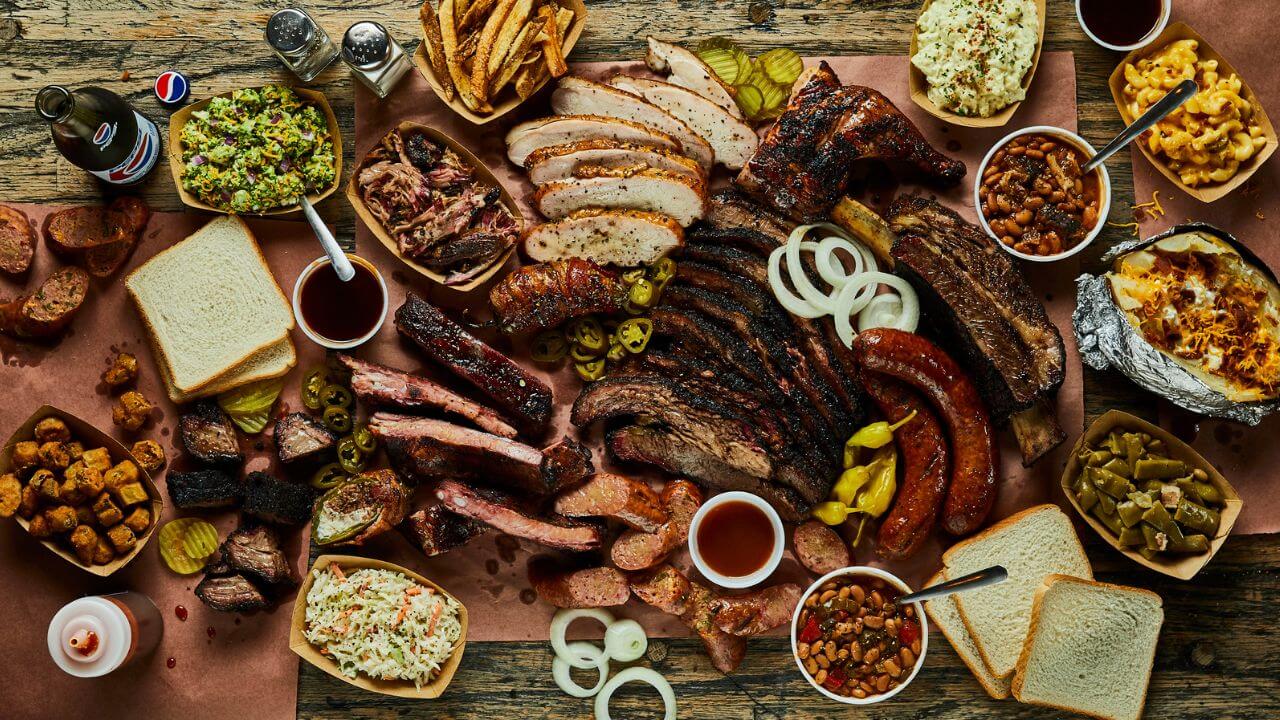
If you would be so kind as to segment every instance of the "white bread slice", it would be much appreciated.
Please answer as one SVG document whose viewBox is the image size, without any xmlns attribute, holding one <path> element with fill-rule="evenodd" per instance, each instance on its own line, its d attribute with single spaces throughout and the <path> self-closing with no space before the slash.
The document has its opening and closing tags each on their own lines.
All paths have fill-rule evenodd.
<svg viewBox="0 0 1280 720">
<path fill-rule="evenodd" d="M 1018 661 L 1011 691 L 1019 701 L 1079 713 L 1106 720 L 1138 720 L 1142 715 L 1158 639 L 1164 617 L 1161 598 L 1151 591 L 1079 579 L 1063 575 L 1050 575 L 1035 595 L 1030 632 Z"/>
<path fill-rule="evenodd" d="M 128 276 L 124 282 L 152 338 L 158 361 L 167 365 L 174 389 L 183 395 L 196 392 L 219 378 L 239 371 L 252 362 L 255 355 L 286 338 L 294 323 L 291 307 L 275 280 L 248 226 L 236 216 L 223 216 L 213 220 L 191 236 L 154 256 Z"/>
<path fill-rule="evenodd" d="M 166 364 L 157 363 L 161 377 L 171 401 L 180 405 L 204 397 L 220 394 L 256 381 L 277 378 L 287 374 L 297 363 L 296 351 L 291 339 L 287 337 L 279 342 L 257 353 L 242 365 L 240 369 L 219 377 L 204 387 L 190 393 L 183 393 L 174 388 Z"/>
<path fill-rule="evenodd" d="M 960 613 L 984 660 L 994 676 L 1004 678 L 1012 674 L 1029 628 L 1034 595 L 1046 576 L 1057 573 L 1092 579 L 1092 570 L 1069 517 L 1057 505 L 1045 504 L 1024 510 L 953 546 L 943 556 L 946 578 L 952 579 L 996 565 L 1004 566 L 1010 576 L 1005 582 L 953 596 Z"/>
<path fill-rule="evenodd" d="M 969 668 L 977 680 L 991 697 L 997 699 L 1007 699 L 1010 694 L 1011 678 L 1000 678 L 993 675 L 980 654 L 978 648 L 961 617 L 953 595 L 925 602 L 924 607 L 932 623 L 941 630 L 960 658 Z M 934 586 L 946 580 L 940 571 L 927 581 L 927 586 Z"/>
</svg>

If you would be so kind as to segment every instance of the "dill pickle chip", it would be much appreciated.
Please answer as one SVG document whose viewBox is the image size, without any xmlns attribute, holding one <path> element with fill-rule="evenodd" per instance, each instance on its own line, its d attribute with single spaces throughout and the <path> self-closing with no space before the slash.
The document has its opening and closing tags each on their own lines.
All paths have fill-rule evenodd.
<svg viewBox="0 0 1280 720">
<path fill-rule="evenodd" d="M 738 67 L 736 78 L 732 84 L 736 85 L 747 84 L 755 71 L 755 66 L 750 56 L 744 51 L 735 48 L 736 52 L 734 54 Z"/>
<path fill-rule="evenodd" d="M 752 85 L 737 86 L 736 100 L 739 106 L 747 118 L 754 119 L 763 110 L 764 100 L 763 95 L 759 89 Z"/>
<path fill-rule="evenodd" d="M 158 535 L 158 541 L 162 558 L 167 566 L 177 574 L 188 575 L 198 572 L 204 568 L 207 557 L 198 559 L 191 557 L 184 548 L 186 531 L 195 524 L 205 522 L 196 518 L 180 518 L 167 523 L 160 528 Z"/>
<path fill-rule="evenodd" d="M 723 82 L 731 84 L 737 80 L 739 68 L 735 55 L 730 50 L 711 49 L 697 53 L 699 57 Z"/>
<path fill-rule="evenodd" d="M 789 87 L 796 81 L 803 69 L 803 61 L 797 53 L 789 49 L 781 48 L 768 51 L 760 55 L 757 59 L 765 74 L 770 80 L 781 85 Z"/>
<path fill-rule="evenodd" d="M 761 114 L 781 108 L 787 97 L 787 90 L 764 75 L 764 73 L 752 78 L 751 86 L 759 90 L 763 99 Z"/>
<path fill-rule="evenodd" d="M 232 421 L 243 431 L 248 434 L 256 434 L 262 432 L 265 428 L 270 418 L 270 413 L 268 409 L 263 411 L 245 414 L 243 413 L 227 413 Z"/>
<path fill-rule="evenodd" d="M 197 519 L 187 527 L 182 539 L 182 547 L 186 555 L 202 563 L 218 549 L 219 542 L 216 528 L 208 522 Z"/>
</svg>

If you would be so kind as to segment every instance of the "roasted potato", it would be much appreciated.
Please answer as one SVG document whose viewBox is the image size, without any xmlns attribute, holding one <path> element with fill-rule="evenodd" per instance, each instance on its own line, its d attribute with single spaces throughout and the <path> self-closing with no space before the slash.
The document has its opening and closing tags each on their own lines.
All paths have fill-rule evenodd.
<svg viewBox="0 0 1280 720">
<path fill-rule="evenodd" d="M 65 470 L 71 462 L 69 453 L 64 443 L 60 441 L 49 441 L 41 444 L 38 451 L 39 463 L 42 467 L 51 470 Z"/>
<path fill-rule="evenodd" d="M 66 443 L 71 440 L 71 431 L 62 419 L 55 417 L 47 417 L 37 423 L 34 429 L 34 438 L 41 444 L 54 441 Z"/>
<path fill-rule="evenodd" d="M 146 471 L 153 473 L 158 470 L 164 465 L 166 458 L 163 448 L 156 442 L 148 439 L 135 442 L 131 449 L 131 453 L 139 466 Z"/>
<path fill-rule="evenodd" d="M 141 393 L 131 390 L 122 394 L 113 408 L 112 413 L 112 419 L 114 424 L 129 432 L 135 432 L 143 427 L 148 420 L 153 406 Z"/>
</svg>

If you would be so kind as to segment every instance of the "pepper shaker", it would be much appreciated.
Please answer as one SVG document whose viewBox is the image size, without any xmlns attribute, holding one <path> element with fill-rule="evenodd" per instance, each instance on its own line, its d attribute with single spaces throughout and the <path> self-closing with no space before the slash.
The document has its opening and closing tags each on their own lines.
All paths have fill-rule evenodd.
<svg viewBox="0 0 1280 720">
<path fill-rule="evenodd" d="M 357 79 L 367 86 L 381 98 L 385 98 L 396 84 L 412 66 L 409 58 L 402 47 L 381 24 L 371 21 L 361 21 L 350 26 L 344 36 L 342 46 L 342 57 Z"/>
<path fill-rule="evenodd" d="M 289 8 L 278 11 L 271 16 L 264 31 L 264 36 L 282 62 L 304 82 L 309 82 L 333 62 L 340 52 L 326 32 L 303 9 Z"/>
</svg>

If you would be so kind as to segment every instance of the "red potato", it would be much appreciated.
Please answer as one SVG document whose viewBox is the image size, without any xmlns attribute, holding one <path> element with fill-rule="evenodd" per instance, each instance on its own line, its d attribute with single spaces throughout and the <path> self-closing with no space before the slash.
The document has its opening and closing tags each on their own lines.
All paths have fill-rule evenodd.
<svg viewBox="0 0 1280 720">
<path fill-rule="evenodd" d="M 685 480 L 672 480 L 664 486 L 661 496 L 663 506 L 669 515 L 669 520 L 655 532 L 625 531 L 615 542 L 611 550 L 611 557 L 615 565 L 624 570 L 635 571 L 651 567 L 659 563 L 669 554 L 687 541 L 690 526 L 694 515 L 704 500 L 701 490 L 692 482 Z"/>
<path fill-rule="evenodd" d="M 568 517 L 607 517 L 621 522 L 634 529 L 647 532 L 657 532 L 667 522 L 669 517 L 657 492 L 644 482 L 619 475 L 607 473 L 598 473 L 582 486 L 559 495 L 555 501 L 555 511 Z"/>
<path fill-rule="evenodd" d="M 793 534 L 793 551 L 798 561 L 811 572 L 822 575 L 850 565 L 851 559 L 849 548 L 842 538 L 831 528 L 816 520 L 809 520 L 797 527 Z"/>
</svg>

